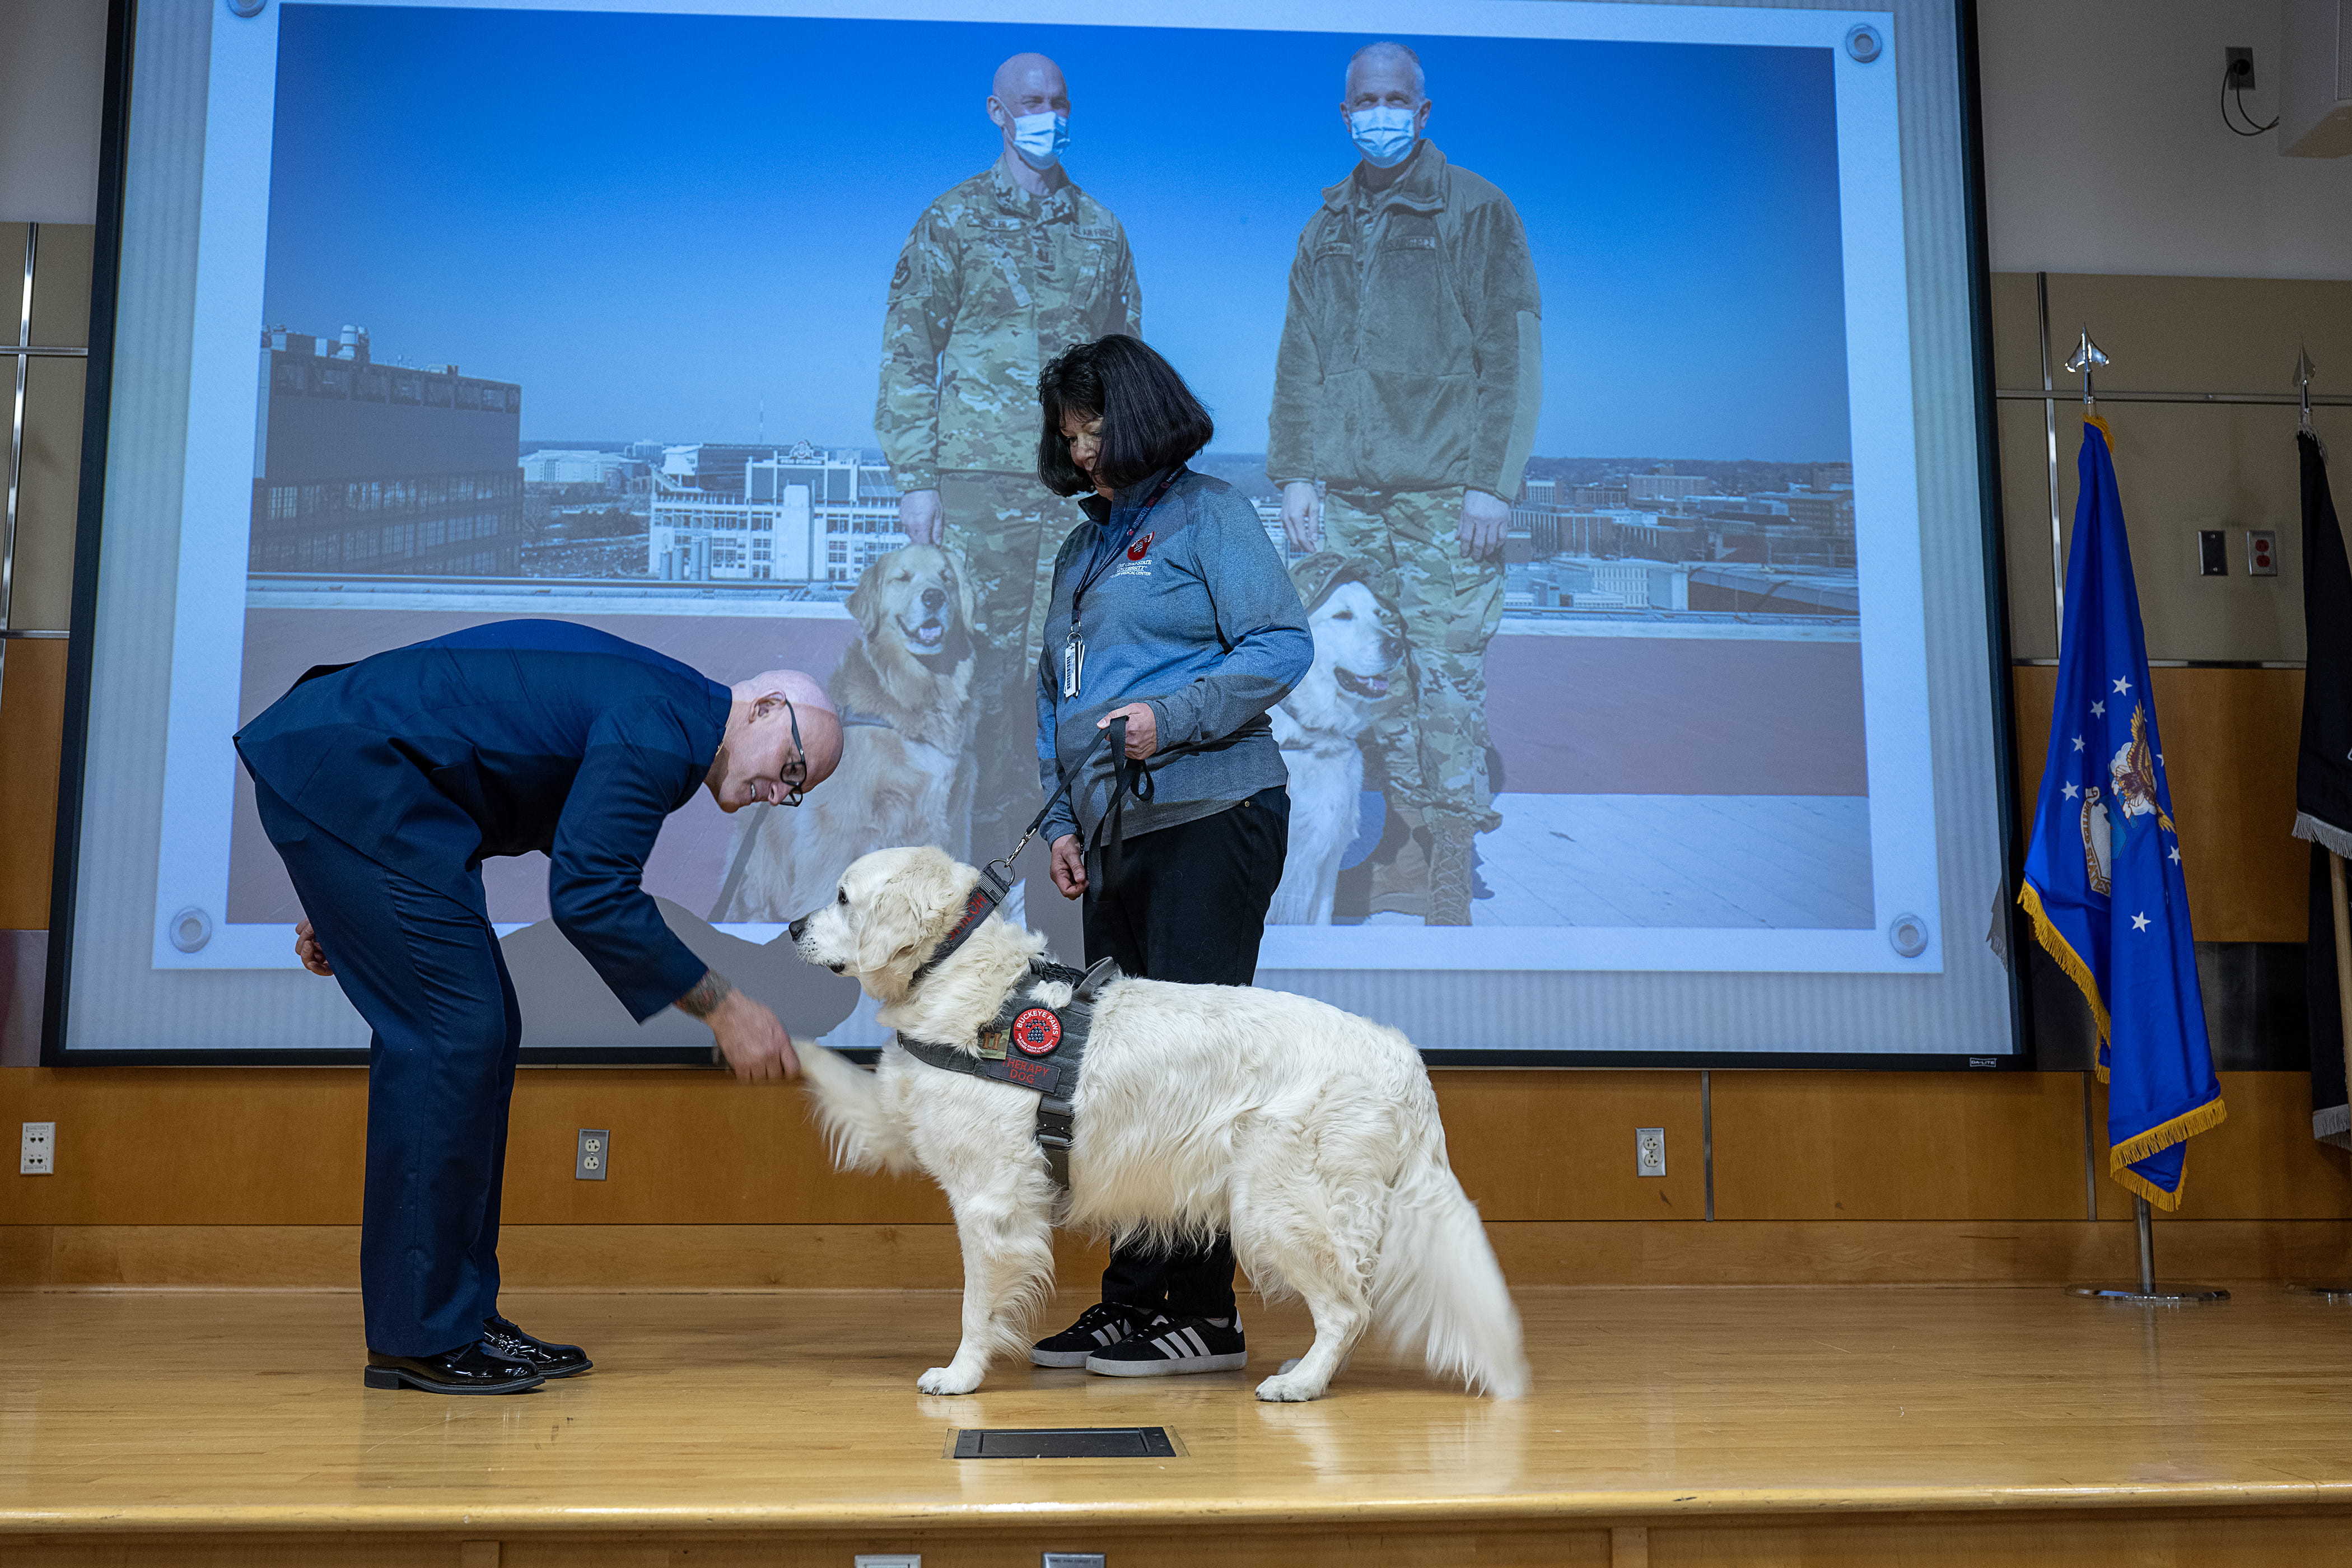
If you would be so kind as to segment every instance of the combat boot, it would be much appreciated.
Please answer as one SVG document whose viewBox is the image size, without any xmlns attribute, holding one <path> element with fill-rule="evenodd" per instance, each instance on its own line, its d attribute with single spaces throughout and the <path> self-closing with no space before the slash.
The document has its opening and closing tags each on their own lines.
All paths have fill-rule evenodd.
<svg viewBox="0 0 2352 1568">
<path fill-rule="evenodd" d="M 1391 810 L 1408 828 L 1385 860 L 1377 855 L 1372 858 L 1369 908 L 1371 913 L 1393 913 L 1424 918 L 1428 910 L 1429 865 L 1428 854 L 1429 834 L 1415 809 L 1391 803 Z"/>
<path fill-rule="evenodd" d="M 1433 926 L 1467 926 L 1471 923 L 1474 870 L 1474 830 L 1470 819 L 1451 814 L 1432 812 L 1427 819 L 1431 840 L 1429 854 L 1429 891 L 1425 924 Z"/>
</svg>

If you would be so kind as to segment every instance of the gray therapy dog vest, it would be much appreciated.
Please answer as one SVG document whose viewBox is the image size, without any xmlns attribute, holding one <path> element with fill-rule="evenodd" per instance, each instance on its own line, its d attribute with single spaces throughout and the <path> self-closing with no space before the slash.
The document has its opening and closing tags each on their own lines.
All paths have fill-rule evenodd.
<svg viewBox="0 0 2352 1568">
<path fill-rule="evenodd" d="M 1121 973 L 1114 961 L 1107 958 L 1084 972 L 1034 958 L 1029 963 L 1026 980 L 1013 986 L 995 1017 L 979 1030 L 977 1057 L 958 1047 L 914 1039 L 902 1033 L 896 1037 L 901 1049 L 929 1066 L 1025 1088 L 1039 1094 L 1035 1134 L 1057 1186 L 1068 1188 L 1068 1155 L 1073 1135 L 1071 1102 L 1079 1077 L 1097 999 Z M 1039 982 L 1061 982 L 1073 987 L 1071 1000 L 1061 1008 L 1050 1008 L 1029 999 L 1027 994 Z"/>
</svg>

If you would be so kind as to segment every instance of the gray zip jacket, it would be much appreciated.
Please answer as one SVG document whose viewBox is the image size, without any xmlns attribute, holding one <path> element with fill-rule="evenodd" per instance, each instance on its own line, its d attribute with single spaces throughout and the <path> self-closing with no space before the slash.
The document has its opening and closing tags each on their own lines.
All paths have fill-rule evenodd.
<svg viewBox="0 0 2352 1568">
<path fill-rule="evenodd" d="M 1140 700 L 1156 715 L 1158 750 L 1148 762 L 1154 798 L 1128 804 L 1124 829 L 1129 837 L 1209 816 L 1288 778 L 1266 715 L 1310 668 L 1314 648 L 1301 601 L 1254 507 L 1224 481 L 1181 468 L 1174 482 L 1084 593 L 1081 626 L 1086 655 L 1078 696 L 1064 698 L 1063 662 L 1070 634 L 1074 593 L 1087 574 L 1104 530 L 1122 539 L 1161 479 L 1159 474 L 1108 500 L 1093 496 L 1082 502 L 1090 521 L 1073 529 L 1057 555 L 1038 672 L 1038 747 L 1042 784 L 1050 797 L 1057 784 L 1057 758 L 1073 766 L 1095 739 L 1104 712 Z M 1065 833 L 1090 834 L 1108 805 L 1112 771 L 1107 744 L 1041 829 L 1047 845 Z"/>
</svg>

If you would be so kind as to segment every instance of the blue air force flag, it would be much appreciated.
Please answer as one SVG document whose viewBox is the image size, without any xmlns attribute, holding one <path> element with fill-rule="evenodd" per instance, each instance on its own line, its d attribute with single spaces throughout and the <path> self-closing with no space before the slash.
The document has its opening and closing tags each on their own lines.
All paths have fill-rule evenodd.
<svg viewBox="0 0 2352 1568">
<path fill-rule="evenodd" d="M 2039 941 L 2084 993 L 2098 1024 L 2100 1076 L 2109 1083 L 2110 1174 L 2123 1185 L 2165 1209 L 2179 1206 L 2185 1176 L 2185 1140 L 2225 1119 L 2205 1027 L 2181 859 L 2148 683 L 2144 638 L 2116 477 L 2104 421 L 2086 419 L 2079 462 L 2079 494 L 2066 576 L 2058 677 L 2050 746 L 2020 896 Z"/>
</svg>

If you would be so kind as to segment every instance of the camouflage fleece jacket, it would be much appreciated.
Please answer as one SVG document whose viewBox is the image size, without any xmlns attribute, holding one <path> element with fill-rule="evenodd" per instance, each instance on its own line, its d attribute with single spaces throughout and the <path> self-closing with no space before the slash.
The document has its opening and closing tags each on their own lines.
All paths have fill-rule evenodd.
<svg viewBox="0 0 2352 1568">
<path fill-rule="evenodd" d="M 1035 382 L 1044 362 L 1073 344 L 1116 332 L 1140 335 L 1140 296 L 1123 226 L 1108 209 L 1072 183 L 1034 197 L 993 165 L 939 196 L 916 222 L 898 259 L 887 299 L 876 426 L 900 489 L 936 489 L 941 469 L 1034 474 L 1040 427 Z"/>
<path fill-rule="evenodd" d="M 1426 491 L 1467 487 L 1516 500 L 1540 406 L 1540 293 L 1524 228 L 1508 197 L 1485 179 L 1450 163 L 1426 139 L 1391 173 L 1360 164 L 1348 179 L 1328 188 L 1301 237 L 1292 268 L 1269 423 L 1268 475 L 1277 483 L 1319 479 L 1343 489 Z"/>
</svg>

